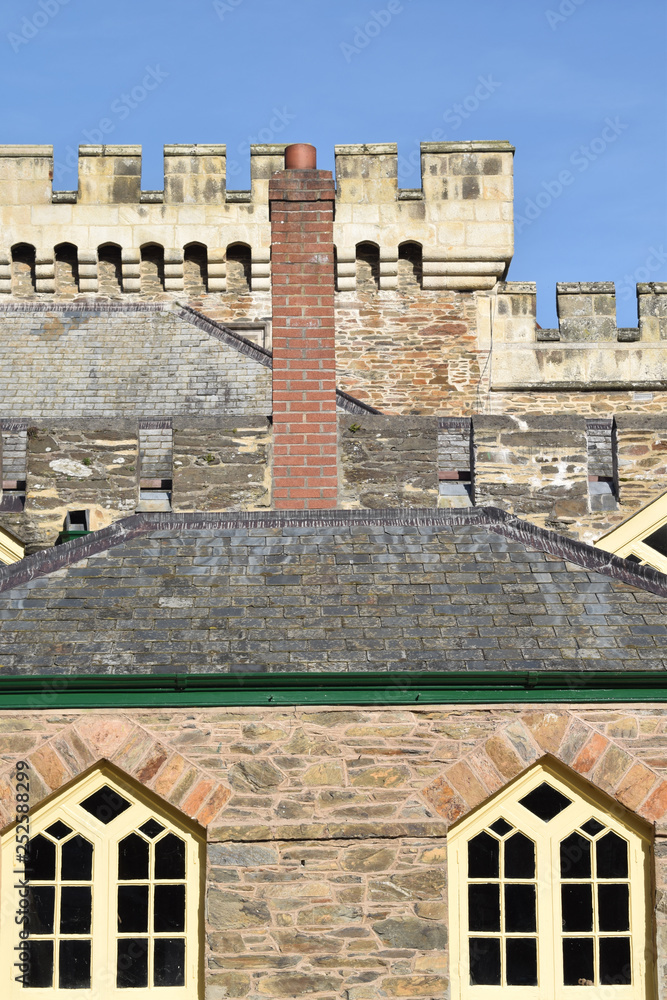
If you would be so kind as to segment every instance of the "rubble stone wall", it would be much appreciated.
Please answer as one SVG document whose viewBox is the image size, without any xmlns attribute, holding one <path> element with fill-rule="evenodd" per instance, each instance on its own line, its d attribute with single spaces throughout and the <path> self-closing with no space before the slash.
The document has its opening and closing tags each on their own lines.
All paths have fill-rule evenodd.
<svg viewBox="0 0 667 1000">
<path fill-rule="evenodd" d="M 654 868 L 659 996 L 665 996 L 665 918 L 660 901 L 667 880 L 666 819 L 667 811 L 667 714 L 662 705 L 593 705 L 451 707 L 443 705 L 395 708 L 323 707 L 54 711 L 47 706 L 0 714 L 0 807 L 3 827 L 13 813 L 12 767 L 19 758 L 30 762 L 32 807 L 101 760 L 109 761 L 153 793 L 196 820 L 205 831 L 207 862 L 204 908 L 206 997 L 210 999 L 317 996 L 371 1000 L 376 996 L 445 998 L 449 987 L 447 868 L 447 828 L 545 755 L 558 760 L 609 796 L 609 808 L 636 812 L 655 832 Z"/>
</svg>

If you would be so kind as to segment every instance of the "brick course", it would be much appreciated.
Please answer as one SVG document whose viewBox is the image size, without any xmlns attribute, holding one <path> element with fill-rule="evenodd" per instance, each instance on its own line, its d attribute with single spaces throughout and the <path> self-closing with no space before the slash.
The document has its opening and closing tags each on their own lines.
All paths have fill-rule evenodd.
<svg viewBox="0 0 667 1000">
<path fill-rule="evenodd" d="M 314 170 L 285 170 L 271 178 L 269 194 L 271 204 L 273 324 L 273 418 L 274 440 L 273 477 L 273 504 L 276 509 L 331 508 L 337 504 L 336 369 L 335 363 L 333 217 L 335 189 L 330 172 Z"/>
</svg>

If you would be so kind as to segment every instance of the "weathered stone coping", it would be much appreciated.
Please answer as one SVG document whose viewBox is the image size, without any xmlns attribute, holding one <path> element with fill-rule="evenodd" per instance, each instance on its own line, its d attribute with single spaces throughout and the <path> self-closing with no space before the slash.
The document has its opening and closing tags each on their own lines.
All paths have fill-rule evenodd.
<svg viewBox="0 0 667 1000">
<path fill-rule="evenodd" d="M 420 527 L 443 528 L 458 526 L 479 526 L 592 572 L 596 572 L 667 599 L 667 576 L 649 567 L 633 563 L 600 549 L 531 524 L 495 507 L 477 507 L 459 511 L 424 509 L 274 511 L 240 511 L 227 514 L 169 513 L 147 513 L 135 514 L 81 538 L 31 555 L 19 562 L 0 569 L 0 592 L 19 586 L 33 579 L 65 568 L 83 559 L 135 538 L 155 532 L 193 531 L 268 528 L 387 527 Z"/>
</svg>

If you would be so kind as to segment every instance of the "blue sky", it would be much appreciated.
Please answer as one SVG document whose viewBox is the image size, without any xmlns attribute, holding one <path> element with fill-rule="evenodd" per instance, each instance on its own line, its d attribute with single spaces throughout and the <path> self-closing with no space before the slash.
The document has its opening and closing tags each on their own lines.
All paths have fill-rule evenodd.
<svg viewBox="0 0 667 1000">
<path fill-rule="evenodd" d="M 401 187 L 420 186 L 417 152 L 419 140 L 509 139 L 516 147 L 515 176 L 516 251 L 509 278 L 538 281 L 538 318 L 544 327 L 555 325 L 555 281 L 615 280 L 617 288 L 619 325 L 636 326 L 635 281 L 667 279 L 667 4 L 660 0 L 394 0 L 113 0 L 3 0 L 0 10 L 1 143 L 54 143 L 57 188 L 76 188 L 73 152 L 84 141 L 143 144 L 143 188 L 162 188 L 162 145 L 167 142 L 227 142 L 229 187 L 248 186 L 250 141 L 311 141 L 319 148 L 319 167 L 332 168 L 335 143 L 398 141 Z"/>
</svg>

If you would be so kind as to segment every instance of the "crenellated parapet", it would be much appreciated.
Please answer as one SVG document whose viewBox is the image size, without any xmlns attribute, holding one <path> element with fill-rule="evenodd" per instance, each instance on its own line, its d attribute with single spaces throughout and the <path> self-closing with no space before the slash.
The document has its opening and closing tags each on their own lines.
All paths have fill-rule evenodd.
<svg viewBox="0 0 667 1000">
<path fill-rule="evenodd" d="M 226 184 L 226 146 L 210 144 L 164 146 L 164 189 L 151 191 L 141 189 L 141 147 L 137 145 L 89 145 L 79 147 L 77 191 L 53 191 L 53 148 L 49 146 L 0 146 L 0 293 L 17 294 L 11 263 L 26 264 L 25 287 L 17 293 L 58 294 L 58 248 L 72 247 L 77 265 L 76 291 L 104 295 L 107 289 L 99 271 L 100 247 L 118 248 L 118 291 L 138 292 L 143 248 L 154 244 L 164 250 L 164 292 L 181 292 L 187 278 L 183 255 L 187 247 L 202 247 L 207 263 L 207 292 L 226 292 L 235 284 L 228 276 L 229 247 L 248 249 L 248 291 L 268 291 L 270 284 L 269 178 L 284 166 L 284 145 L 254 145 L 250 147 L 251 189 L 229 190 Z M 512 163 L 513 147 L 507 142 L 422 143 L 422 186 L 418 189 L 399 189 L 397 144 L 336 146 L 336 212 L 333 235 L 337 251 L 337 289 L 343 292 L 356 289 L 360 247 L 370 247 L 377 256 L 377 290 L 397 289 L 399 264 L 406 247 L 419 256 L 420 284 L 424 289 L 491 290 L 506 273 L 513 253 Z"/>
<path fill-rule="evenodd" d="M 354 289 L 356 247 L 368 241 L 379 248 L 379 288 L 396 289 L 401 246 L 413 242 L 423 249 L 423 289 L 489 290 L 505 275 L 513 254 L 513 148 L 507 141 L 490 142 L 434 142 L 421 144 L 422 187 L 418 189 L 399 189 L 397 144 L 349 145 L 335 146 L 337 193 L 335 231 L 338 265 L 338 286 L 341 291 Z"/>
<path fill-rule="evenodd" d="M 493 357 L 491 388 L 497 390 L 558 390 L 605 389 L 614 390 L 667 389 L 667 283 L 652 282 L 637 284 L 638 323 L 636 328 L 617 327 L 614 282 L 578 283 L 561 283 L 556 286 L 558 329 L 541 329 L 536 322 L 536 284 L 528 282 L 501 282 L 480 308 Z M 490 306 L 490 328 L 485 316 Z"/>
</svg>

